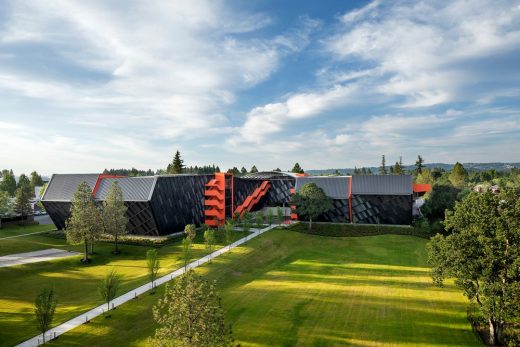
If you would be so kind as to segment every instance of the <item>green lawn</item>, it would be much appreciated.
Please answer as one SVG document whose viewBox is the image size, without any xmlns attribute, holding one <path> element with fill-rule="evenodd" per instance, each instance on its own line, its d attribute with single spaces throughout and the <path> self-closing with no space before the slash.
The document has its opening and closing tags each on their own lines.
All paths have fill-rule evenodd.
<svg viewBox="0 0 520 347">
<path fill-rule="evenodd" d="M 389 235 L 341 238 L 310 235 L 284 230 L 274 230 L 233 251 L 214 260 L 213 264 L 201 267 L 199 271 L 209 279 L 217 279 L 223 298 L 223 302 L 237 342 L 244 346 L 480 346 L 465 317 L 467 301 L 451 282 L 444 288 L 433 287 L 426 264 L 425 245 L 427 240 L 411 236 Z M 66 334 L 51 344 L 62 346 L 146 346 L 146 338 L 153 334 L 155 328 L 151 319 L 151 308 L 163 291 L 161 287 L 156 296 L 145 295 L 118 308 L 109 320 L 101 317 Z"/>
<path fill-rule="evenodd" d="M 36 295 L 44 287 L 55 287 L 58 297 L 58 304 L 54 322 L 59 324 L 102 303 L 97 290 L 98 283 L 112 267 L 122 276 L 121 294 L 148 281 L 145 254 L 149 247 L 121 245 L 122 254 L 116 256 L 111 254 L 114 245 L 107 243 L 96 243 L 96 253 L 91 264 L 85 265 L 80 263 L 80 256 L 12 267 L 0 268 L 0 346 L 14 345 L 37 334 L 33 316 L 33 306 Z M 52 247 L 73 250 L 81 252 L 83 247 L 67 245 L 64 239 L 54 238 L 41 234 L 0 241 L 0 249 L 3 254 L 8 254 Z M 160 276 L 182 266 L 180 240 L 159 249 L 161 265 Z M 202 241 L 202 235 L 197 235 L 192 258 L 201 257 L 207 253 Z M 236 238 L 244 237 L 242 233 L 237 233 Z M 215 248 L 222 247 L 222 243 Z"/>
</svg>

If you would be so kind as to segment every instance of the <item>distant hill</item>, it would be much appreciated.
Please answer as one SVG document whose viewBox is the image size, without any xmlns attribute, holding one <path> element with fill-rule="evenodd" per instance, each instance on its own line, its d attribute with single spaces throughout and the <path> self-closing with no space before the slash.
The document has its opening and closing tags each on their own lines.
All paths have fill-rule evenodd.
<svg viewBox="0 0 520 347">
<path fill-rule="evenodd" d="M 498 171 L 504 171 L 508 170 L 512 168 L 520 168 L 520 161 L 515 163 L 463 163 L 463 166 L 469 171 L 482 171 L 487 170 L 494 169 Z M 337 170 L 342 174 L 350 174 L 354 172 L 354 168 L 333 168 L 331 169 L 321 169 L 307 170 L 304 172 L 314 175 L 332 174 Z M 426 163 L 425 166 L 431 169 L 434 168 L 441 168 L 447 171 L 451 170 L 454 164 L 436 163 Z M 416 166 L 412 165 L 404 165 L 405 170 L 414 170 Z M 372 173 L 378 173 L 378 167 L 365 167 L 371 169 Z"/>
</svg>

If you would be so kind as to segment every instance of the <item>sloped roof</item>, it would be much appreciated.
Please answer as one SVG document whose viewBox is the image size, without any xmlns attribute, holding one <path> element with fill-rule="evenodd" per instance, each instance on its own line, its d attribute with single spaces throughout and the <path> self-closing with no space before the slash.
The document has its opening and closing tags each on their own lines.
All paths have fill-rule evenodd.
<svg viewBox="0 0 520 347">
<path fill-rule="evenodd" d="M 99 174 L 54 174 L 51 179 L 42 200 L 47 201 L 70 201 L 76 191 L 78 186 L 84 181 L 93 189 L 97 181 Z"/>
<path fill-rule="evenodd" d="M 410 195 L 413 193 L 412 188 L 412 176 L 408 175 L 354 175 L 352 178 L 352 193 L 359 195 Z"/>
<path fill-rule="evenodd" d="M 144 201 L 148 200 L 154 186 L 155 178 L 154 176 L 149 176 L 145 177 L 135 177 L 113 178 L 103 178 L 99 185 L 95 198 L 99 200 L 104 200 L 108 193 L 110 186 L 115 182 L 117 182 L 123 193 L 123 197 L 125 201 Z"/>
<path fill-rule="evenodd" d="M 264 172 L 248 173 L 240 177 L 242 178 L 249 179 L 277 179 L 292 178 L 297 177 L 297 175 L 291 172 L 269 171 L 262 171 Z"/>
<path fill-rule="evenodd" d="M 296 191 L 300 190 L 302 186 L 308 183 L 314 183 L 323 190 L 328 197 L 335 199 L 344 199 L 348 198 L 349 192 L 349 176 L 334 176 L 318 177 L 309 176 L 305 177 L 296 177 L 296 185 L 295 187 Z"/>
</svg>

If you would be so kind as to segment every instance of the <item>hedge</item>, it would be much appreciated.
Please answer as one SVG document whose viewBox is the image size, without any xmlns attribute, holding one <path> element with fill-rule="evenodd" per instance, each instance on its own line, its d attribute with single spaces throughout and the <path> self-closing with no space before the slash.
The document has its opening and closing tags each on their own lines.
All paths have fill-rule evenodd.
<svg viewBox="0 0 520 347">
<path fill-rule="evenodd" d="M 313 223 L 311 231 L 308 227 L 308 223 L 301 222 L 290 226 L 287 228 L 293 231 L 315 235 L 337 237 L 349 237 L 368 236 L 388 234 L 406 235 L 410 235 L 429 239 L 431 235 L 427 232 L 415 228 L 410 226 L 375 225 L 363 224 L 352 224 L 330 223 Z"/>
</svg>

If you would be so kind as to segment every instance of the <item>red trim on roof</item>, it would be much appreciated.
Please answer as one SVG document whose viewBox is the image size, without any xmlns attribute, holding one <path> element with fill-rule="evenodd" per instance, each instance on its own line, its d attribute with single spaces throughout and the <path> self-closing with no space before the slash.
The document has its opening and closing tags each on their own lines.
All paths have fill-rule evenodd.
<svg viewBox="0 0 520 347">
<path fill-rule="evenodd" d="M 103 178 L 123 178 L 127 176 L 112 175 L 106 174 L 100 174 L 97 179 L 96 183 L 92 192 L 92 196 L 95 198 L 101 182 Z"/>
<path fill-rule="evenodd" d="M 432 190 L 432 185 L 430 184 L 413 184 L 413 192 L 416 193 L 424 193 L 428 192 Z"/>
</svg>

